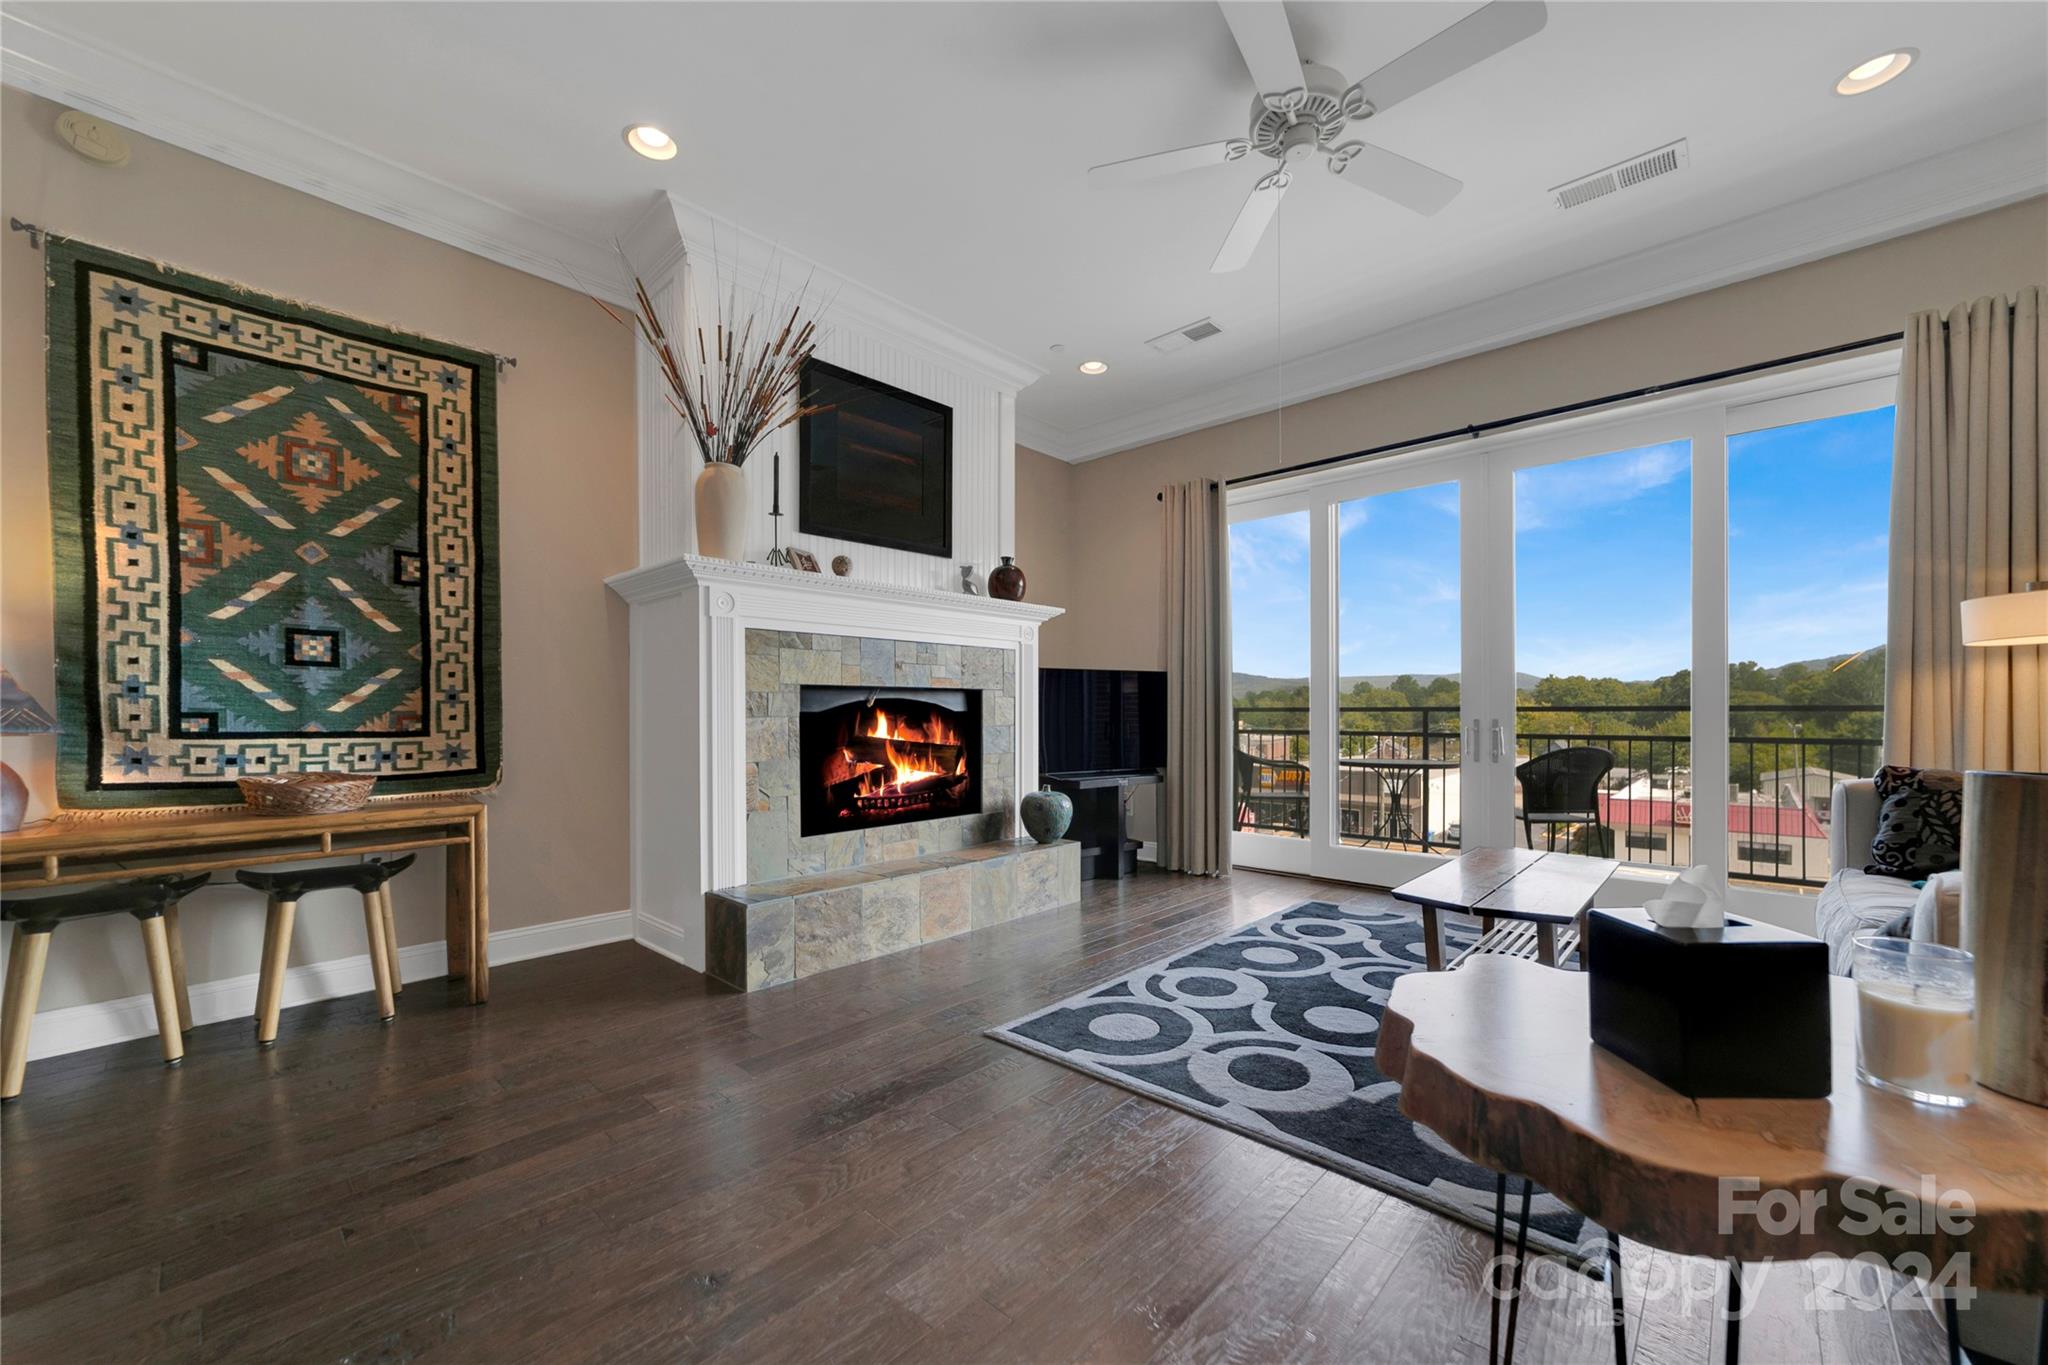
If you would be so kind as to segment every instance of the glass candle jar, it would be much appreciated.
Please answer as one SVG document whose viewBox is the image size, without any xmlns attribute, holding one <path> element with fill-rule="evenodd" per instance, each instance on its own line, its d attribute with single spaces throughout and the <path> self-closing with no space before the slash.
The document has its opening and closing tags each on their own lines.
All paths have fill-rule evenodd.
<svg viewBox="0 0 2048 1365">
<path fill-rule="evenodd" d="M 1929 1104 L 1956 1108 L 1973 1102 L 1976 1043 L 1974 959 L 1969 952 L 1929 943 L 1879 936 L 1856 939 L 1854 969 L 1857 991 L 1858 1072 L 1863 1082 Z"/>
</svg>

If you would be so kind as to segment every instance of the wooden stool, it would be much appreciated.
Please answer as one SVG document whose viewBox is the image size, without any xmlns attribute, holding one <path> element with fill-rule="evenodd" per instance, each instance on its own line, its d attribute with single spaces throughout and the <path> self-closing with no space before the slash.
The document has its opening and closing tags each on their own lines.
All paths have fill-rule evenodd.
<svg viewBox="0 0 2048 1365">
<path fill-rule="evenodd" d="M 0 1058 L 0 1102 L 17 1098 L 23 1087 L 30 1029 L 38 1002 L 51 936 L 60 921 L 128 912 L 141 923 L 165 1064 L 177 1065 L 183 1058 L 182 1032 L 192 1027 L 182 948 L 177 922 L 179 902 L 208 881 L 206 873 L 180 878 L 160 877 L 45 897 L 14 899 L 0 903 L 0 919 L 14 925 L 5 983 L 4 1008 L 0 1008 Z"/>
<path fill-rule="evenodd" d="M 388 1024 L 396 1017 L 395 996 L 400 992 L 398 955 L 388 882 L 415 862 L 415 853 L 390 861 L 370 861 L 354 865 L 265 872 L 242 870 L 235 875 L 242 884 L 265 892 L 269 899 L 256 1010 L 258 1046 L 269 1047 L 276 1041 L 285 971 L 297 903 L 307 892 L 348 888 L 361 894 L 380 1019 Z"/>
</svg>

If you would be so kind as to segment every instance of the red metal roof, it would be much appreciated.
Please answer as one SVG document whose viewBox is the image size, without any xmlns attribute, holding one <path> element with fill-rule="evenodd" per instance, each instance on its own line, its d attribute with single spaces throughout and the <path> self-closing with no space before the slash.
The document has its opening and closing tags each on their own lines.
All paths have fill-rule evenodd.
<svg viewBox="0 0 2048 1365">
<path fill-rule="evenodd" d="M 1728 806 L 1728 829 L 1731 834 L 1785 837 L 1826 838 L 1826 832 L 1810 808 L 1750 805 L 1746 802 L 1731 802 Z M 1670 798 L 1630 798 L 1601 794 L 1599 800 L 1604 822 L 1612 828 L 1690 827 L 1693 823 L 1692 802 L 1681 800 L 1675 802 Z"/>
</svg>

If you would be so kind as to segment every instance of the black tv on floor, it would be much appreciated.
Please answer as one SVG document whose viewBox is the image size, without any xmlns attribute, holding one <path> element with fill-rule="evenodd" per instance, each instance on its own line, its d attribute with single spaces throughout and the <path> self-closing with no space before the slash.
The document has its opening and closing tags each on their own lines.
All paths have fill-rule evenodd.
<svg viewBox="0 0 2048 1365">
<path fill-rule="evenodd" d="M 1040 670 L 1040 770 L 1042 774 L 1148 772 L 1164 768 L 1166 760 L 1166 675 L 1164 671 L 1046 668 Z"/>
</svg>

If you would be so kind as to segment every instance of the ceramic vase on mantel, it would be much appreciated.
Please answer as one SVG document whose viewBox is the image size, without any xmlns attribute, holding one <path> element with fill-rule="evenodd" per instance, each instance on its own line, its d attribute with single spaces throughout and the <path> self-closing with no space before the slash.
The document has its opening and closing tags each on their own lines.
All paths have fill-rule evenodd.
<svg viewBox="0 0 2048 1365">
<path fill-rule="evenodd" d="M 1023 601 L 1027 583 L 1024 573 L 1015 563 L 1013 557 L 1006 555 L 1001 557 L 999 566 L 990 573 L 988 581 L 988 595 L 995 599 L 1011 601 Z"/>
<path fill-rule="evenodd" d="M 698 555 L 737 562 L 744 558 L 746 487 L 741 465 L 728 462 L 706 462 L 696 479 L 694 492 Z"/>
</svg>

